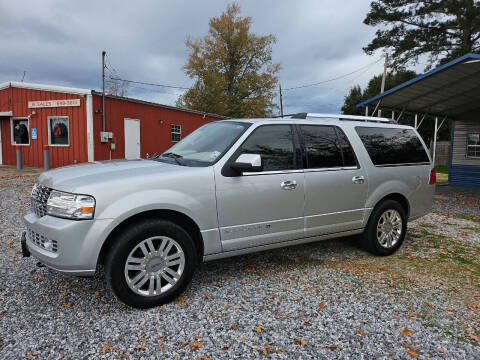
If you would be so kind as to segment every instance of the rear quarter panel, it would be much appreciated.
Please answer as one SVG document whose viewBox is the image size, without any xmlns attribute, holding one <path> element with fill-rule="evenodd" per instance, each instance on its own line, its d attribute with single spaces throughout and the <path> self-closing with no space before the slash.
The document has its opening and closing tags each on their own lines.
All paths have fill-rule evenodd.
<svg viewBox="0 0 480 360">
<path fill-rule="evenodd" d="M 379 166 L 374 166 L 366 149 L 356 131 L 354 126 L 369 126 L 361 124 L 352 124 L 343 128 L 349 138 L 361 167 L 365 168 L 367 173 L 368 189 L 365 205 L 366 209 L 364 221 L 364 226 L 368 221 L 369 215 L 375 206 L 385 197 L 392 194 L 401 194 L 406 198 L 409 204 L 409 221 L 427 214 L 431 210 L 433 202 L 433 197 L 435 190 L 435 185 L 429 185 L 429 176 L 432 165 Z M 371 126 L 382 127 L 383 124 L 373 124 Z M 420 139 L 426 151 L 426 146 L 420 137 Z M 412 128 L 403 126 L 405 128 Z"/>
</svg>

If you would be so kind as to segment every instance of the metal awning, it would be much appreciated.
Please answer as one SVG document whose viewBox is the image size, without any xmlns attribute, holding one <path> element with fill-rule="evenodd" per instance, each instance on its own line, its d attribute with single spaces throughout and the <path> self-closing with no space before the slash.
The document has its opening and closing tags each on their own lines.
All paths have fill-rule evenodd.
<svg viewBox="0 0 480 360">
<path fill-rule="evenodd" d="M 370 104 L 375 107 L 394 110 L 402 112 L 421 113 L 452 118 L 461 114 L 480 108 L 480 54 L 467 54 L 389 90 L 358 104 L 357 107 L 367 106 Z"/>
</svg>

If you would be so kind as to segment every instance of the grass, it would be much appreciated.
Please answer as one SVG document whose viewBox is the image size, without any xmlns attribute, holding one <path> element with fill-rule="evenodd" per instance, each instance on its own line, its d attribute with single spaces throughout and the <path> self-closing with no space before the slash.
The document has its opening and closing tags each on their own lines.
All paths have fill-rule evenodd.
<svg viewBox="0 0 480 360">
<path fill-rule="evenodd" d="M 465 220 L 468 220 L 474 222 L 478 224 L 480 224 L 480 216 L 471 214 L 456 214 L 455 216 L 458 218 Z"/>
<path fill-rule="evenodd" d="M 436 165 L 435 168 L 436 172 L 439 173 L 443 173 L 448 174 L 448 166 L 446 165 Z"/>
<path fill-rule="evenodd" d="M 444 184 L 448 183 L 448 166 L 444 165 L 436 165 L 435 168 L 437 175 L 437 184 Z"/>
<path fill-rule="evenodd" d="M 448 173 L 437 173 L 437 182 L 435 183 L 439 184 L 439 185 L 448 183 Z"/>
</svg>

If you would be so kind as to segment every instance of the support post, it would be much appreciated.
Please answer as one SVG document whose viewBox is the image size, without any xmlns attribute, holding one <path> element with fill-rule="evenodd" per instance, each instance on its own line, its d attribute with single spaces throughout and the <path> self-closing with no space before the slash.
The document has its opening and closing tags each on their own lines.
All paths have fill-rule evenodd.
<svg viewBox="0 0 480 360">
<path fill-rule="evenodd" d="M 381 94 L 383 94 L 384 93 L 386 77 L 387 73 L 388 59 L 388 53 L 386 53 L 385 56 L 384 68 L 382 77 L 381 88 Z M 380 117 L 382 116 L 382 112 L 380 108 L 378 111 L 378 117 Z"/>
<path fill-rule="evenodd" d="M 102 51 L 102 130 L 104 133 L 106 128 L 105 113 L 105 60 L 106 52 L 104 51 Z"/>
<path fill-rule="evenodd" d="M 416 130 L 417 128 L 418 119 L 418 115 L 416 112 L 415 114 L 415 121 L 414 126 Z"/>
<path fill-rule="evenodd" d="M 18 145 L 16 147 L 16 161 L 18 171 L 23 169 L 22 154 L 22 146 Z"/>
<path fill-rule="evenodd" d="M 438 127 L 438 116 L 435 116 L 435 127 L 434 131 L 433 148 L 433 154 L 432 156 L 433 160 L 433 164 L 435 167 L 436 151 L 437 135 Z"/>
<path fill-rule="evenodd" d="M 44 145 L 44 167 L 45 171 L 48 171 L 50 168 L 50 152 L 49 147 L 48 145 Z"/>
<path fill-rule="evenodd" d="M 282 91 L 281 84 L 279 84 L 279 88 L 280 102 L 280 112 L 282 119 L 284 116 L 283 110 L 283 106 Z"/>
<path fill-rule="evenodd" d="M 368 104 L 365 108 L 365 116 L 368 116 Z"/>
<path fill-rule="evenodd" d="M 375 112 L 376 113 L 378 108 L 379 108 L 381 101 L 382 100 L 379 100 L 375 108 L 372 113 L 372 116 L 375 116 Z M 381 115 L 381 110 L 379 110 L 378 115 L 379 113 L 378 117 L 382 116 Z"/>
</svg>

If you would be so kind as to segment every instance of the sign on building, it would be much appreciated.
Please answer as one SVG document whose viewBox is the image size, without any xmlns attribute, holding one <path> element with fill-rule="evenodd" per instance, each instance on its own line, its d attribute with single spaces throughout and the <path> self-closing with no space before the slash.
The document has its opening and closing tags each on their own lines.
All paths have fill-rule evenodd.
<svg viewBox="0 0 480 360">
<path fill-rule="evenodd" d="M 49 100 L 33 101 L 29 101 L 28 104 L 28 108 L 46 108 L 59 107 L 63 107 L 80 106 L 80 99 L 66 99 L 64 100 Z"/>
</svg>

